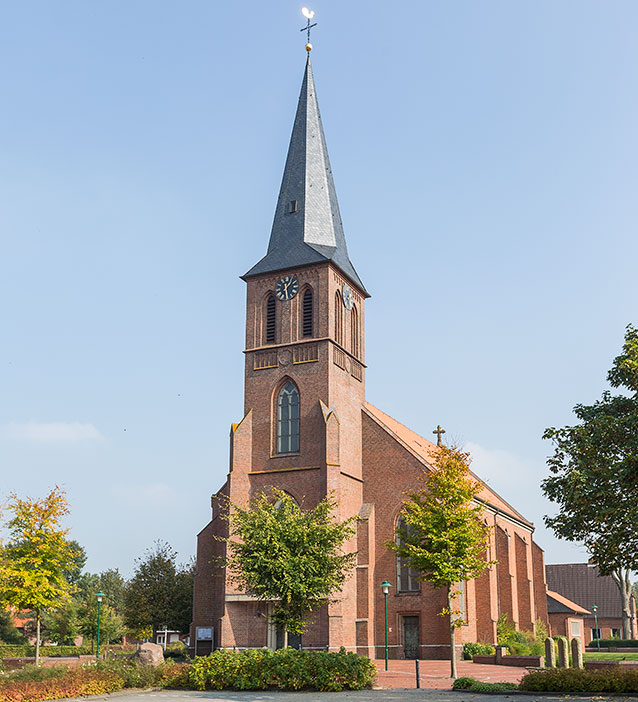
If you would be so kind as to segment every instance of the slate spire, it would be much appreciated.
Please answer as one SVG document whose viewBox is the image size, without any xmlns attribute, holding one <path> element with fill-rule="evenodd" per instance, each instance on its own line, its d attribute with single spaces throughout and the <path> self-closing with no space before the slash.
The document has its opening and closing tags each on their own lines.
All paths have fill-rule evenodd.
<svg viewBox="0 0 638 702">
<path fill-rule="evenodd" d="M 241 278 L 245 279 L 260 274 L 331 260 L 367 297 L 365 289 L 349 258 L 316 95 L 311 65 L 308 57 L 275 214 L 267 254 Z"/>
</svg>

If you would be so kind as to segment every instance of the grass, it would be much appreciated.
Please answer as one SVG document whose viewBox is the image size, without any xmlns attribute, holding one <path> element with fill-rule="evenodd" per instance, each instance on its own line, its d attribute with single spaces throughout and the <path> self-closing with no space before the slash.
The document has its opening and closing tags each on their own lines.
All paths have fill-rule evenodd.
<svg viewBox="0 0 638 702">
<path fill-rule="evenodd" d="M 632 661 L 638 661 L 638 652 L 633 653 L 603 652 L 600 653 L 596 652 L 584 652 L 583 657 L 584 661 L 599 660 L 614 660 L 619 661 L 623 660 Z"/>
</svg>

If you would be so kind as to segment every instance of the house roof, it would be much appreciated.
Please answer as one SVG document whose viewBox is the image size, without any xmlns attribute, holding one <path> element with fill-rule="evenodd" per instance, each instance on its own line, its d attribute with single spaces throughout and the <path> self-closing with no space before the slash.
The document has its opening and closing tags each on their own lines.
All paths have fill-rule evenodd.
<svg viewBox="0 0 638 702">
<path fill-rule="evenodd" d="M 257 275 L 327 261 L 332 262 L 356 285 L 365 297 L 370 297 L 349 258 L 318 104 L 311 65 L 309 57 L 306 65 L 281 186 L 276 208 L 267 254 L 243 276 L 243 280 Z"/>
<path fill-rule="evenodd" d="M 434 462 L 438 448 L 436 444 L 426 439 L 372 405 L 368 402 L 364 402 L 364 410 L 381 425 L 411 452 L 419 458 L 426 466 L 431 468 Z M 487 486 L 475 473 L 471 472 L 472 476 L 478 480 L 483 486 L 478 496 L 479 500 L 483 502 L 488 506 L 515 519 L 518 523 L 522 523 L 528 528 L 533 529 L 533 524 L 524 517 L 513 507 L 495 492 L 492 488 Z"/>
<path fill-rule="evenodd" d="M 548 613 L 566 613 L 587 614 L 591 614 L 588 610 L 573 602 L 559 593 L 549 590 L 547 592 L 547 599 Z"/>
<path fill-rule="evenodd" d="M 546 576 L 548 588 L 587 609 L 593 613 L 592 605 L 597 605 L 597 617 L 612 618 L 620 618 L 622 614 L 622 605 L 620 593 L 617 585 L 610 576 L 601 576 L 597 567 L 591 566 L 586 563 L 576 564 L 556 564 L 546 565 Z"/>
</svg>

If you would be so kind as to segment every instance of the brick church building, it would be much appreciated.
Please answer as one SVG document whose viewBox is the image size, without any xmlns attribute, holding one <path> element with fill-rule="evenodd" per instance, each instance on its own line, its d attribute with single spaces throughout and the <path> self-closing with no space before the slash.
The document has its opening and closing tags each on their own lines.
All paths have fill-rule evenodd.
<svg viewBox="0 0 638 702">
<path fill-rule="evenodd" d="M 357 532 L 347 549 L 358 551 L 358 562 L 337 601 L 316 612 L 300 644 L 311 649 L 344 647 L 372 657 L 384 656 L 384 603 L 380 583 L 387 579 L 393 586 L 388 597 L 389 653 L 394 658 L 441 658 L 450 656 L 446 618 L 438 616 L 446 596 L 423 582 L 384 545 L 393 537 L 405 490 L 414 488 L 421 473 L 430 469 L 437 447 L 365 400 L 365 303 L 370 296 L 349 258 L 310 65 L 307 61 L 267 254 L 242 277 L 247 283 L 244 418 L 231 428 L 229 472 L 225 483 L 212 498 L 212 519 L 198 535 L 191 644 L 200 656 L 214 647 L 280 647 L 285 641 L 268 623 L 269 605 L 235 589 L 215 560 L 225 549 L 219 538 L 228 534 L 223 508 L 228 501 L 245 507 L 252 497 L 275 486 L 288 492 L 298 502 L 311 506 L 333 491 L 340 519 L 358 515 Z M 468 641 L 495 642 L 497 617 L 506 612 L 520 629 L 533 629 L 536 618 L 548 621 L 543 551 L 533 542 L 534 525 L 486 485 L 479 496 L 486 520 L 493 525 L 489 558 L 499 561 L 478 579 L 460 585 L 460 610 L 466 613 L 467 625 L 457 630 L 458 644 Z"/>
</svg>

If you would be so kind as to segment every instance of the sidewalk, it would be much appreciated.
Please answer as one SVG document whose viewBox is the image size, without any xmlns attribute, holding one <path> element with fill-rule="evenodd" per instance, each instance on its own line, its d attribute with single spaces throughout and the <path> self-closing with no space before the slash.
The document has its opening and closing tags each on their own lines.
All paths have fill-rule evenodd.
<svg viewBox="0 0 638 702">
<path fill-rule="evenodd" d="M 378 669 L 377 686 L 385 689 L 408 688 L 416 688 L 415 660 L 389 660 L 389 670 L 385 672 L 385 662 L 382 658 L 374 661 Z M 458 676 L 469 676 L 485 682 L 511 682 L 518 683 L 527 672 L 525 668 L 479 664 L 468 661 L 458 661 L 457 666 Z M 450 677 L 450 661 L 430 660 L 419 660 L 420 674 L 420 688 L 425 689 L 437 689 L 442 690 L 451 688 L 452 681 Z"/>
</svg>

